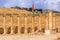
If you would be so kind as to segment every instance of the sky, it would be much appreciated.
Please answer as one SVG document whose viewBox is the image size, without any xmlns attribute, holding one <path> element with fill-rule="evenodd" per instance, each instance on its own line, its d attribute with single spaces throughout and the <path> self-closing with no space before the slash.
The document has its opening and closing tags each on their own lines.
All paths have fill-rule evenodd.
<svg viewBox="0 0 60 40">
<path fill-rule="evenodd" d="M 60 11 L 60 0 L 0 0 L 0 7 L 4 7 L 8 8 L 17 6 L 21 7 L 25 7 L 28 8 L 32 7 L 33 2 L 34 4 L 35 9 L 45 9 L 43 10 L 48 9 L 58 11 Z"/>
</svg>

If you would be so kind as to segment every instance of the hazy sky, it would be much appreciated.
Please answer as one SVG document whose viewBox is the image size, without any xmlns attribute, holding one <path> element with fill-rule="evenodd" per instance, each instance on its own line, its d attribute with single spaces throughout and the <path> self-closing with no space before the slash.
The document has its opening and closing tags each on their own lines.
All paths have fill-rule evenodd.
<svg viewBox="0 0 60 40">
<path fill-rule="evenodd" d="M 60 0 L 0 0 L 0 7 L 6 7 L 7 8 L 16 6 L 23 7 L 27 7 L 28 8 L 32 6 L 32 3 L 34 3 L 35 8 L 44 9 L 49 9 L 53 10 L 60 11 Z"/>
</svg>

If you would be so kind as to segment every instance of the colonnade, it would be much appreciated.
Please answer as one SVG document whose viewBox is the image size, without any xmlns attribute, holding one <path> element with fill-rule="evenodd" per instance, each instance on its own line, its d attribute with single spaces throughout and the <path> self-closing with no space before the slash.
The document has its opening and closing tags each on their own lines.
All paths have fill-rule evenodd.
<svg viewBox="0 0 60 40">
<path fill-rule="evenodd" d="M 43 26 L 42 25 L 44 25 L 44 30 L 50 30 L 51 31 L 52 29 L 56 29 L 56 22 L 55 19 L 57 18 L 55 17 L 55 13 L 53 18 L 53 14 L 52 11 L 48 11 L 48 13 L 46 15 L 40 14 L 38 15 L 38 19 L 39 21 L 38 21 L 38 31 L 42 31 Z M 21 31 L 21 21 L 20 20 L 21 20 L 21 16 L 17 16 L 17 19 L 18 21 L 17 22 L 18 22 L 17 28 L 18 27 L 18 31 L 17 31 L 19 35 L 21 32 L 20 31 Z M 24 34 L 27 34 L 28 22 L 27 21 L 28 21 L 28 16 L 24 16 L 24 21 L 26 21 L 24 22 L 25 24 L 24 24 L 24 27 L 25 27 Z M 33 22 L 31 23 L 31 33 L 34 33 L 35 31 L 34 31 L 35 29 L 34 28 L 35 27 L 35 24 L 34 23 L 36 22 L 34 21 L 34 17 L 30 16 L 29 17 L 31 17 L 31 21 Z M 4 34 L 7 34 L 7 27 L 6 27 L 6 16 L 3 16 L 3 28 L 4 28 Z M 11 20 L 11 34 L 14 34 L 14 24 L 13 23 L 14 23 L 13 21 L 15 21 L 13 20 L 14 16 L 10 16 L 10 20 Z M 45 25 L 41 23 L 43 22 L 43 20 L 45 20 L 45 22 L 44 21 Z M 43 18 L 43 16 L 45 17 Z M 43 20 L 42 19 L 43 18 Z M 44 18 L 46 18 L 44 19 Z"/>
</svg>

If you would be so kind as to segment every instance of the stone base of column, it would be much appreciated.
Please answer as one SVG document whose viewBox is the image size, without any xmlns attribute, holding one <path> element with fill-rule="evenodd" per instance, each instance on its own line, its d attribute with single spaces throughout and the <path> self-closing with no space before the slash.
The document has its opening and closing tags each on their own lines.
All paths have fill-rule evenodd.
<svg viewBox="0 0 60 40">
<path fill-rule="evenodd" d="M 51 33 L 51 31 L 49 30 L 45 30 L 45 35 L 50 35 Z"/>
<path fill-rule="evenodd" d="M 11 29 L 11 34 L 15 34 L 14 33 Z"/>
<path fill-rule="evenodd" d="M 27 36 L 28 32 L 27 34 L 27 30 L 26 28 L 24 34 L 26 34 Z"/>
<path fill-rule="evenodd" d="M 4 34 L 7 34 L 7 29 L 8 28 L 4 27 Z"/>
<path fill-rule="evenodd" d="M 5 34 L 7 34 L 5 30 L 4 33 Z"/>
<path fill-rule="evenodd" d="M 34 30 L 33 28 L 31 34 L 34 34 Z"/>
<path fill-rule="evenodd" d="M 18 31 L 18 34 L 20 34 L 20 31 Z"/>
</svg>

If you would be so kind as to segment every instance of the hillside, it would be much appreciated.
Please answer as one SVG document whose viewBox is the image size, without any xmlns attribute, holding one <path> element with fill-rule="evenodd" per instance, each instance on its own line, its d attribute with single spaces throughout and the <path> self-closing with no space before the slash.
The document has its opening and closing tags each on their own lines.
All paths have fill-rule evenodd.
<svg viewBox="0 0 60 40">
<path fill-rule="evenodd" d="M 31 12 L 24 10 L 19 9 L 9 8 L 0 8 L 0 15 L 2 13 L 3 14 L 8 13 L 12 13 L 13 14 L 15 13 L 20 14 L 18 13 L 23 14 L 30 14 Z"/>
</svg>

